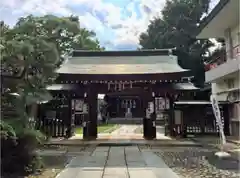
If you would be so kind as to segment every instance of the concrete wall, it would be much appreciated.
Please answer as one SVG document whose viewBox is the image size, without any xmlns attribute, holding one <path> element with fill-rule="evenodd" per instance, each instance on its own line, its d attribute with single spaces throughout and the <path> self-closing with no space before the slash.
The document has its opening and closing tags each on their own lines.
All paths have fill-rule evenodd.
<svg viewBox="0 0 240 178">
<path fill-rule="evenodd" d="M 217 67 L 215 70 L 209 71 L 206 74 L 206 78 L 214 78 L 213 74 L 214 75 L 218 75 L 222 77 L 221 78 L 214 80 L 212 84 L 212 93 L 216 94 L 220 93 L 218 99 L 221 100 L 225 99 L 227 94 L 221 93 L 228 90 L 232 88 L 239 88 L 240 86 L 240 81 L 239 83 L 240 77 L 240 23 L 236 24 L 233 24 L 232 27 L 226 28 L 225 31 L 226 50 L 227 54 L 227 60 L 228 62 Z M 228 79 L 233 80 L 233 86 L 229 86 L 228 82 Z M 235 71 L 235 72 L 231 74 L 227 74 L 232 70 L 230 69 L 234 69 L 232 71 Z M 235 59 L 235 61 L 231 60 Z"/>
<path fill-rule="evenodd" d="M 206 72 L 206 82 L 212 82 L 212 93 L 217 95 L 217 99 L 220 101 L 227 101 L 228 91 L 231 89 L 236 88 L 240 88 L 240 34 L 239 11 L 239 2 L 232 0 L 224 9 L 230 13 L 219 13 L 215 19 L 218 19 L 211 29 L 216 34 L 223 34 L 224 31 L 224 35 L 216 36 L 218 37 L 222 37 L 224 36 L 226 44 L 227 62 L 211 70 Z M 239 130 L 240 116 L 240 105 L 239 103 L 229 104 L 229 109 L 230 127 L 231 135 L 240 136 Z M 213 32 L 210 36 L 207 34 L 210 34 L 208 29 L 206 29 L 205 35 L 208 35 L 208 37 L 215 37 Z M 230 19 L 226 22 L 225 16 Z M 230 86 L 229 83 L 233 83 Z M 221 33 L 218 32 L 221 31 Z M 229 81 L 232 80 L 232 82 Z"/>
<path fill-rule="evenodd" d="M 234 58 L 235 58 L 235 59 L 239 57 L 240 53 L 240 23 L 238 24 L 233 25 L 233 27 L 227 28 L 225 30 L 225 37 L 226 45 L 227 59 L 230 60 Z"/>
<path fill-rule="evenodd" d="M 225 76 L 225 78 L 221 79 L 218 80 L 213 83 L 212 84 L 212 93 L 217 94 L 221 93 L 230 89 L 231 88 L 238 88 L 240 85 L 239 78 L 240 80 L 239 76 L 239 72 L 236 72 L 228 76 Z M 233 83 L 232 86 L 229 86 L 227 79 L 228 80 L 232 80 Z"/>
</svg>

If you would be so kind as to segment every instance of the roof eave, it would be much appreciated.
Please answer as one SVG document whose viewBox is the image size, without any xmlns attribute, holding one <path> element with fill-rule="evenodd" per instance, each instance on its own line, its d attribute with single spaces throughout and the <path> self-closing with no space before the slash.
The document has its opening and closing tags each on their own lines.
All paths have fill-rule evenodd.
<svg viewBox="0 0 240 178">
<path fill-rule="evenodd" d="M 197 33 L 196 37 L 197 36 L 198 38 L 201 33 L 207 26 L 220 12 L 226 5 L 228 3 L 229 3 L 230 0 L 220 0 L 220 1 L 210 13 L 210 14 L 203 19 L 201 24 L 200 25 L 198 29 Z"/>
<path fill-rule="evenodd" d="M 71 52 L 72 57 L 97 57 L 104 56 L 102 57 L 111 56 L 156 56 L 167 55 L 171 55 L 174 50 L 176 50 L 176 48 L 170 48 L 168 49 L 150 49 L 142 50 L 120 51 L 102 51 L 84 50 L 75 50 Z"/>
</svg>

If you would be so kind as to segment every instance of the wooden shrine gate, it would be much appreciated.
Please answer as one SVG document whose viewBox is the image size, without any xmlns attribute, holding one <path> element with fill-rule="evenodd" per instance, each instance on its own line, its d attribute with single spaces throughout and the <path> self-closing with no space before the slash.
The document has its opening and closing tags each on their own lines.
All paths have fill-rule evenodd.
<svg viewBox="0 0 240 178">
<path fill-rule="evenodd" d="M 178 65 L 177 57 L 174 53 L 173 49 L 161 49 L 163 50 L 129 51 L 73 51 L 71 57 L 57 70 L 58 76 L 55 84 L 62 86 L 57 89 L 48 89 L 54 92 L 54 100 L 42 107 L 41 106 L 39 127 L 53 136 L 62 136 L 71 137 L 75 122 L 76 114 L 83 119 L 83 139 L 97 139 L 97 117 L 98 113 L 97 98 L 98 94 L 106 94 L 115 91 L 123 92 L 127 89 L 133 90 L 137 88 L 141 90 L 135 94 L 141 98 L 143 107 L 142 115 L 144 128 L 144 138 L 148 139 L 152 139 L 156 138 L 156 116 L 163 114 L 168 116 L 165 123 L 166 127 L 166 134 L 173 135 L 173 116 L 174 118 L 173 104 L 176 94 L 183 93 L 184 88 L 177 86 L 188 83 L 190 81 L 183 79 L 191 76 L 191 72 L 183 69 Z M 155 105 L 155 97 L 161 97 L 168 98 L 169 108 L 161 108 L 159 111 Z M 55 111 L 55 119 L 47 119 L 50 117 L 46 115 L 46 111 L 51 109 Z M 84 111 L 76 111 L 76 102 L 84 104 Z M 188 86 L 186 93 L 191 91 Z M 54 129 L 59 127 L 63 129 Z M 48 125 L 55 125 L 53 127 Z M 51 113 L 50 118 L 52 118 Z"/>
</svg>

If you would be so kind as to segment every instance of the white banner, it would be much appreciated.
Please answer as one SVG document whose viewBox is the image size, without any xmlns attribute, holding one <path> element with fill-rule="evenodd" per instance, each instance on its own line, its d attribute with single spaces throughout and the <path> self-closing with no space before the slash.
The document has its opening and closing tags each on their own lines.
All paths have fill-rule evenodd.
<svg viewBox="0 0 240 178">
<path fill-rule="evenodd" d="M 222 140 L 222 144 L 225 144 L 226 143 L 226 139 L 224 134 L 224 130 L 221 117 L 221 113 L 218 105 L 218 102 L 215 95 L 211 95 L 210 99 L 211 99 L 212 106 L 213 110 L 216 120 L 217 124 L 219 127 L 220 135 Z"/>
</svg>

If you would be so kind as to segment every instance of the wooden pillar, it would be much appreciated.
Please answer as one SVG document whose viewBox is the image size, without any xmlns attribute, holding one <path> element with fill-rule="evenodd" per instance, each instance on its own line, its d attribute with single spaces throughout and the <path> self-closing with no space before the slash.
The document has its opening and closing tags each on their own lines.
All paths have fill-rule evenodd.
<svg viewBox="0 0 240 178">
<path fill-rule="evenodd" d="M 97 93 L 96 86 L 93 84 L 89 84 L 87 88 L 87 94 L 88 112 L 88 120 L 87 124 L 88 134 L 87 139 L 96 139 L 97 137 Z"/>
<path fill-rule="evenodd" d="M 196 112 L 197 110 L 196 117 L 201 117 L 199 119 L 200 123 L 201 133 L 203 135 L 205 135 L 205 130 L 206 124 L 205 119 L 206 115 L 205 117 L 206 109 L 206 107 L 204 106 L 199 105 L 197 109 L 195 107 Z M 203 117 L 204 115 L 204 119 Z M 202 114 L 203 113 L 205 114 Z"/>
<path fill-rule="evenodd" d="M 151 91 L 151 96 L 150 94 L 151 100 L 152 103 L 153 101 L 153 109 L 154 111 L 151 116 L 151 122 L 152 122 L 150 126 L 151 126 L 151 130 L 150 128 L 151 134 L 151 139 L 156 139 L 156 108 L 155 104 L 156 106 L 155 101 L 155 94 L 156 96 L 155 92 Z"/>
<path fill-rule="evenodd" d="M 174 127 L 175 123 L 174 110 L 174 99 L 171 97 L 169 97 L 170 108 L 169 115 L 169 131 L 170 129 L 169 133 L 170 131 L 170 136 L 175 136 Z"/>
<path fill-rule="evenodd" d="M 73 99 L 71 95 L 69 95 L 68 98 L 68 116 L 69 116 L 66 122 L 65 119 L 63 119 L 64 123 L 65 121 L 67 126 L 66 133 L 66 137 L 69 138 L 73 135 L 74 129 L 73 131 L 74 127 L 73 129 L 74 125 L 74 119 L 75 115 L 74 111 L 75 107 L 74 109 L 75 106 L 73 102 L 72 104 L 72 99 Z"/>
<path fill-rule="evenodd" d="M 144 138 L 150 140 L 155 139 L 156 137 L 156 121 L 155 104 L 155 93 L 154 96 L 151 90 L 143 93 L 143 104 L 144 116 L 143 120 L 144 134 Z M 151 113 L 148 117 L 147 110 L 148 109 L 150 109 L 149 106 L 150 103 L 153 107 L 153 113 Z"/>
<path fill-rule="evenodd" d="M 143 125 L 143 136 L 146 140 L 148 132 L 147 121 L 146 114 L 146 110 L 148 106 L 147 105 L 148 102 L 147 98 L 147 94 L 148 93 L 144 92 L 142 94 L 142 111 Z"/>
<path fill-rule="evenodd" d="M 182 115 L 182 137 L 185 138 L 187 137 L 187 113 L 185 108 L 181 107 Z"/>
<path fill-rule="evenodd" d="M 83 129 L 83 139 L 86 140 L 89 138 L 89 129 L 88 125 L 89 119 L 89 102 L 87 96 L 87 91 L 88 90 L 84 91 L 83 98 L 84 102 L 84 106 L 82 107 L 86 107 L 82 110 L 87 109 L 87 113 L 84 113 L 83 116 L 83 123 L 82 121 Z"/>
</svg>

